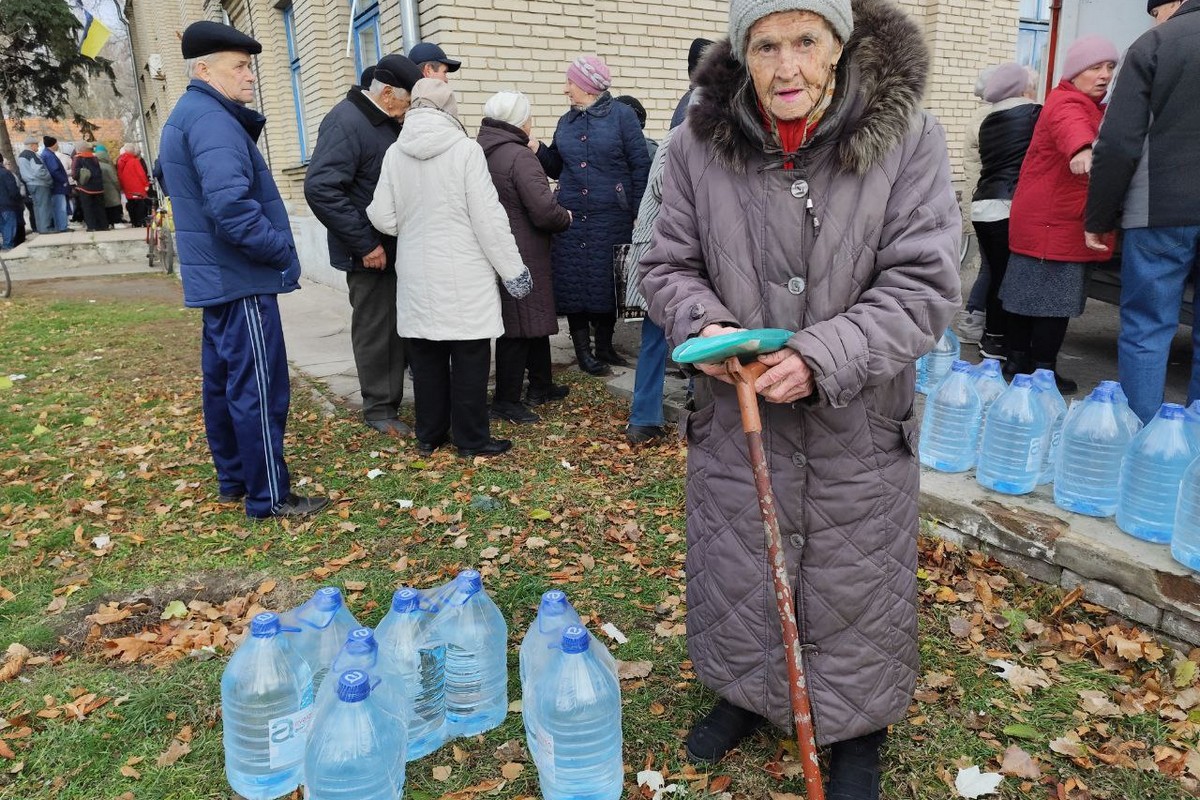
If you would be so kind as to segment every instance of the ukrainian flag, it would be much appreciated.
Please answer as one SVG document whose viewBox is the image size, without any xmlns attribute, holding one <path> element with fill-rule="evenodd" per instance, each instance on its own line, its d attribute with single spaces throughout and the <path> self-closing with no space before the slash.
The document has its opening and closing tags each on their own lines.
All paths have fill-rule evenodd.
<svg viewBox="0 0 1200 800">
<path fill-rule="evenodd" d="M 100 21 L 94 18 L 91 13 L 84 11 L 85 16 L 82 37 L 80 45 L 80 53 L 89 58 L 95 59 L 111 35 L 111 31 Z"/>
</svg>

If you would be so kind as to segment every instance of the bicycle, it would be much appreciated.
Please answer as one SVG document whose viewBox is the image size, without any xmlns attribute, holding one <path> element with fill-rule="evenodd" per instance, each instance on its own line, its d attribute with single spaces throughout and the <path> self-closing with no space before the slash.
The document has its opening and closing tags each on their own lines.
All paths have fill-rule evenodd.
<svg viewBox="0 0 1200 800">
<path fill-rule="evenodd" d="M 151 215 L 146 231 L 147 253 L 148 264 L 151 269 L 160 269 L 167 275 L 173 274 L 175 266 L 175 252 L 173 232 L 173 225 L 169 205 L 169 199 L 161 206 L 156 206 Z"/>
<path fill-rule="evenodd" d="M 5 299 L 11 297 L 12 291 L 12 283 L 10 274 L 2 255 L 0 255 L 0 299 Z"/>
</svg>

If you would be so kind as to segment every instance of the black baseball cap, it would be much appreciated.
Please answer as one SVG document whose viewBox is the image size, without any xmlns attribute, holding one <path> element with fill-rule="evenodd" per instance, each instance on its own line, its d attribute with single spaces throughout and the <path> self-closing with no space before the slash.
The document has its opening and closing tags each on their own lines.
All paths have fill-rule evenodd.
<svg viewBox="0 0 1200 800">
<path fill-rule="evenodd" d="M 449 68 L 449 72 L 455 72 L 462 66 L 460 61 L 449 58 L 441 47 L 433 43 L 422 42 L 412 47 L 408 54 L 408 58 L 418 65 L 427 62 L 438 62 L 444 64 Z"/>
<path fill-rule="evenodd" d="M 218 52 L 229 51 L 244 52 L 251 55 L 256 55 L 262 53 L 262 46 L 258 41 L 230 26 L 211 21 L 199 21 L 191 24 L 185 29 L 181 37 L 181 46 L 182 56 L 186 59 L 195 58 Z"/>
<path fill-rule="evenodd" d="M 388 54 L 381 59 L 374 67 L 373 80 L 411 92 L 416 83 L 423 77 L 420 69 L 411 59 L 402 55 Z M 365 89 L 370 85 L 364 84 Z"/>
</svg>

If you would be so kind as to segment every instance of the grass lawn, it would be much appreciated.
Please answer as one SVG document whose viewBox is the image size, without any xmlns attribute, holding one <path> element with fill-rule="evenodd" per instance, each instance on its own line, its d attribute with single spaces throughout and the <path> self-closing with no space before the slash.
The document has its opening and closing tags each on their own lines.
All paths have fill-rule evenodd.
<svg viewBox="0 0 1200 800">
<path fill-rule="evenodd" d="M 361 623 L 377 624 L 395 587 L 440 584 L 464 567 L 477 567 L 510 626 L 510 699 L 517 700 L 516 647 L 545 589 L 561 587 L 619 659 L 649 666 L 648 675 L 622 682 L 627 797 L 652 797 L 636 785 L 639 770 L 659 770 L 687 796 L 783 800 L 803 796 L 793 745 L 762 733 L 713 770 L 692 769 L 683 757 L 680 736 L 715 700 L 690 671 L 684 635 L 683 449 L 675 443 L 633 452 L 623 443 L 624 406 L 577 372 L 563 373 L 572 394 L 531 428 L 495 427 L 517 443 L 511 455 L 473 464 L 441 451 L 429 459 L 360 425 L 354 412 L 330 405 L 317 383 L 293 380 L 287 456 L 298 491 L 330 493 L 333 508 L 304 523 L 249 522 L 239 507 L 219 504 L 199 411 L 199 313 L 181 308 L 169 279 L 156 277 L 66 284 L 42 291 L 25 284 L 0 309 L 0 647 L 14 645 L 0 674 L 0 798 L 18 800 L 194 800 L 231 797 L 223 776 L 218 681 L 228 653 L 255 610 L 290 608 L 323 583 L 340 586 Z M 1200 652 L 1176 653 L 1102 610 L 933 539 L 922 539 L 922 678 L 908 718 L 894 727 L 887 753 L 886 798 L 953 798 L 959 767 L 1007 773 L 994 796 L 1006 798 L 1180 798 L 1193 796 L 1200 776 Z M 513 741 L 524 743 L 520 715 L 512 712 L 502 727 L 476 739 L 457 741 L 409 767 L 406 798 L 539 797 L 536 771 Z M 610 621 L 629 638 L 619 647 L 598 631 Z"/>
</svg>

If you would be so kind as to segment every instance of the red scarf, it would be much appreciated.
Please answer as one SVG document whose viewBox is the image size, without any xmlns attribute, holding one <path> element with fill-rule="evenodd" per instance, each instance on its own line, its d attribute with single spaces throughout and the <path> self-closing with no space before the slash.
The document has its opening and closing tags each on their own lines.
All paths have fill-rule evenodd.
<svg viewBox="0 0 1200 800">
<path fill-rule="evenodd" d="M 804 118 L 793 120 L 774 120 L 774 127 L 777 128 L 781 146 L 784 153 L 789 154 L 796 152 L 811 139 L 822 118 L 823 114 L 819 114 L 816 119 Z M 758 108 L 765 131 L 769 134 L 773 133 L 772 118 L 760 102 Z M 783 166 L 790 169 L 793 164 L 789 161 Z"/>
</svg>

